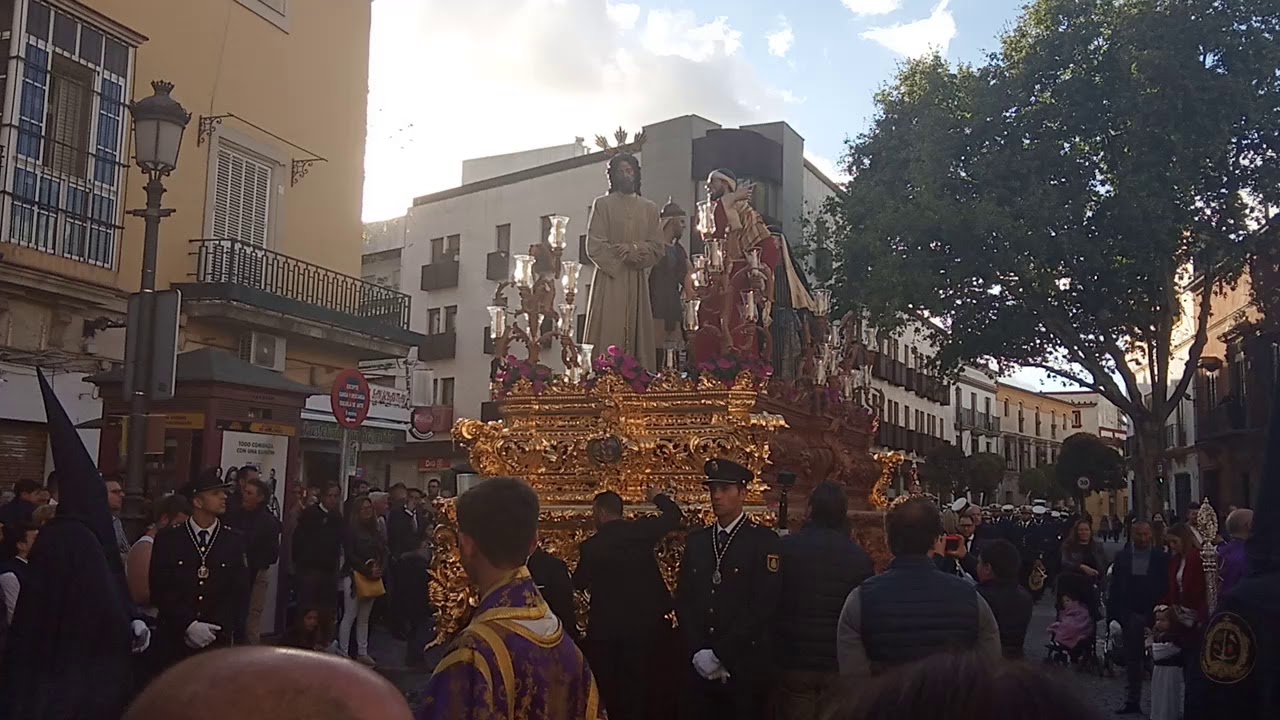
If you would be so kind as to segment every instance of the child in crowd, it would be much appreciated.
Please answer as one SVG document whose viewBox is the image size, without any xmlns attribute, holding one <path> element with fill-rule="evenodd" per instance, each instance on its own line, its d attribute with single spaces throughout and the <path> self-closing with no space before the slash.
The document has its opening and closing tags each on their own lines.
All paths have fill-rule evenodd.
<svg viewBox="0 0 1280 720">
<path fill-rule="evenodd" d="M 1056 621 L 1049 625 L 1048 631 L 1056 642 L 1069 650 L 1073 659 L 1079 656 L 1079 647 L 1092 637 L 1094 622 L 1091 616 L 1087 602 L 1077 597 L 1075 593 L 1063 594 L 1062 602 L 1063 606 Z"/>
<path fill-rule="evenodd" d="M 321 611 L 315 608 L 310 608 L 302 611 L 297 621 L 286 633 L 281 642 L 282 646 L 286 647 L 324 652 L 327 648 L 328 644 Z"/>
<path fill-rule="evenodd" d="M 1173 608 L 1162 605 L 1156 607 L 1151 649 L 1153 662 L 1151 685 L 1151 720 L 1178 720 L 1182 715 L 1184 698 L 1183 659 L 1178 634 L 1182 626 L 1177 620 Z"/>
</svg>

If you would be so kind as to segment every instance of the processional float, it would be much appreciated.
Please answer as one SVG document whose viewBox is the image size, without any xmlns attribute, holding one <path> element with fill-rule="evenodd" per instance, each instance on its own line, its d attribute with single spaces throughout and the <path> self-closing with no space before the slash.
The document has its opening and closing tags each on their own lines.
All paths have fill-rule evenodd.
<svg viewBox="0 0 1280 720">
<path fill-rule="evenodd" d="M 638 514 L 657 512 L 645 502 L 646 487 L 662 487 L 682 506 L 687 523 L 711 522 L 702 466 L 711 458 L 727 458 L 748 467 L 757 478 L 748 488 L 747 510 L 758 522 L 775 527 L 780 498 L 794 493 L 791 516 L 800 516 L 809 489 L 826 479 L 847 487 L 855 533 L 881 565 L 887 559 L 883 535 L 884 491 L 903 458 L 892 453 L 873 458 L 870 451 L 882 399 L 870 387 L 870 373 L 877 356 L 853 315 L 832 323 L 829 291 L 817 290 L 798 309 L 778 287 L 799 284 L 782 235 L 769 232 L 752 210 L 755 242 L 728 252 L 712 235 L 710 200 L 698 210 L 706 251 L 691 258 L 695 295 L 684 300 L 684 330 L 695 341 L 711 337 L 711 353 L 681 355 L 668 348 L 656 373 L 616 348 L 598 348 L 574 341 L 575 298 L 583 265 L 564 258 L 568 217 L 552 216 L 548 236 L 527 254 L 514 255 L 512 278 L 499 284 L 489 310 L 493 357 L 492 395 L 502 420 L 459 419 L 452 437 L 468 449 L 471 466 L 481 475 L 525 478 L 539 494 L 541 547 L 575 568 L 579 544 L 592 533 L 591 504 L 596 493 L 613 490 Z M 455 507 L 440 500 L 429 594 L 438 612 L 436 642 L 445 642 L 464 627 L 478 599 L 459 562 Z M 664 579 L 673 589 L 685 534 L 684 528 L 665 539 L 656 552 Z M 542 361 L 543 352 L 558 349 L 558 371 Z M 779 469 L 796 474 L 794 488 L 777 482 Z M 583 625 L 589 597 L 579 596 L 579 622 Z M 789 335 L 774 324 L 779 315 L 789 319 Z M 516 343 L 526 348 L 524 359 L 511 354 Z M 774 357 L 787 369 L 774 375 Z M 508 305 L 512 290 L 518 306 Z"/>
</svg>

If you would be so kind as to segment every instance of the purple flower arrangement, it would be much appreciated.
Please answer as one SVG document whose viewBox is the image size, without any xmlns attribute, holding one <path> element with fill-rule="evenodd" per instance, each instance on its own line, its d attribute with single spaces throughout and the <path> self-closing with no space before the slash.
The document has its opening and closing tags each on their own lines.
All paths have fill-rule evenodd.
<svg viewBox="0 0 1280 720">
<path fill-rule="evenodd" d="M 728 386 L 732 387 L 738 375 L 744 371 L 748 372 L 758 380 L 766 380 L 774 373 L 771 364 L 754 354 L 745 354 L 736 351 L 732 351 L 712 361 L 708 361 L 698 364 L 696 369 L 699 374 L 708 375 L 717 379 Z"/>
<path fill-rule="evenodd" d="M 611 345 L 607 348 L 606 353 L 593 359 L 592 364 L 592 371 L 596 377 L 611 373 L 619 376 L 637 393 L 644 393 L 657 376 L 645 369 L 635 357 L 624 352 L 616 346 Z"/>
<path fill-rule="evenodd" d="M 513 355 L 508 355 L 501 364 L 495 378 L 500 386 L 502 395 L 510 392 L 519 381 L 526 379 L 531 382 L 535 393 L 541 393 L 552 378 L 552 372 L 550 368 L 544 365 L 531 362 L 527 359 L 520 359 Z"/>
</svg>

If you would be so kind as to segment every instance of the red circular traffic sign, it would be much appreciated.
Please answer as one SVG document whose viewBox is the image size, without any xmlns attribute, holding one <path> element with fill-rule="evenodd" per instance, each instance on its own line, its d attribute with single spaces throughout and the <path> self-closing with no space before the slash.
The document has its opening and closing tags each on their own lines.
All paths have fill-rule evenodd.
<svg viewBox="0 0 1280 720">
<path fill-rule="evenodd" d="M 334 380 L 331 392 L 331 404 L 334 417 L 340 426 L 351 429 L 358 428 L 367 418 L 370 408 L 370 388 L 366 379 L 358 370 L 348 369 L 338 373 Z"/>
</svg>

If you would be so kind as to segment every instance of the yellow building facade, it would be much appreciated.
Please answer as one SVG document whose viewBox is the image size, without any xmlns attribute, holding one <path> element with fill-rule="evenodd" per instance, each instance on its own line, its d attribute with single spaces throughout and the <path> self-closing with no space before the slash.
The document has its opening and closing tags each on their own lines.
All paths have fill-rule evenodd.
<svg viewBox="0 0 1280 720">
<path fill-rule="evenodd" d="M 96 389 L 83 379 L 123 359 L 126 298 L 140 286 L 144 224 L 126 211 L 145 206 L 145 175 L 132 164 L 129 102 L 151 95 L 153 79 L 173 83 L 172 96 L 191 112 L 177 168 L 165 181 L 164 207 L 176 211 L 161 223 L 156 286 L 181 289 L 184 298 L 178 352 L 211 348 L 326 392 L 335 374 L 363 359 L 404 357 L 420 338 L 409 330 L 409 296 L 359 280 L 370 15 L 370 1 L 327 3 L 273 0 L 0 0 L 0 41 L 7 45 L 0 144 L 4 149 L 0 211 L 0 381 L 0 436 L 25 438 L 0 444 L 0 467 L 19 468 L 1 482 L 37 475 L 42 416 L 34 383 L 34 366 L 52 373 L 56 390 L 77 422 L 102 414 Z"/>
</svg>

